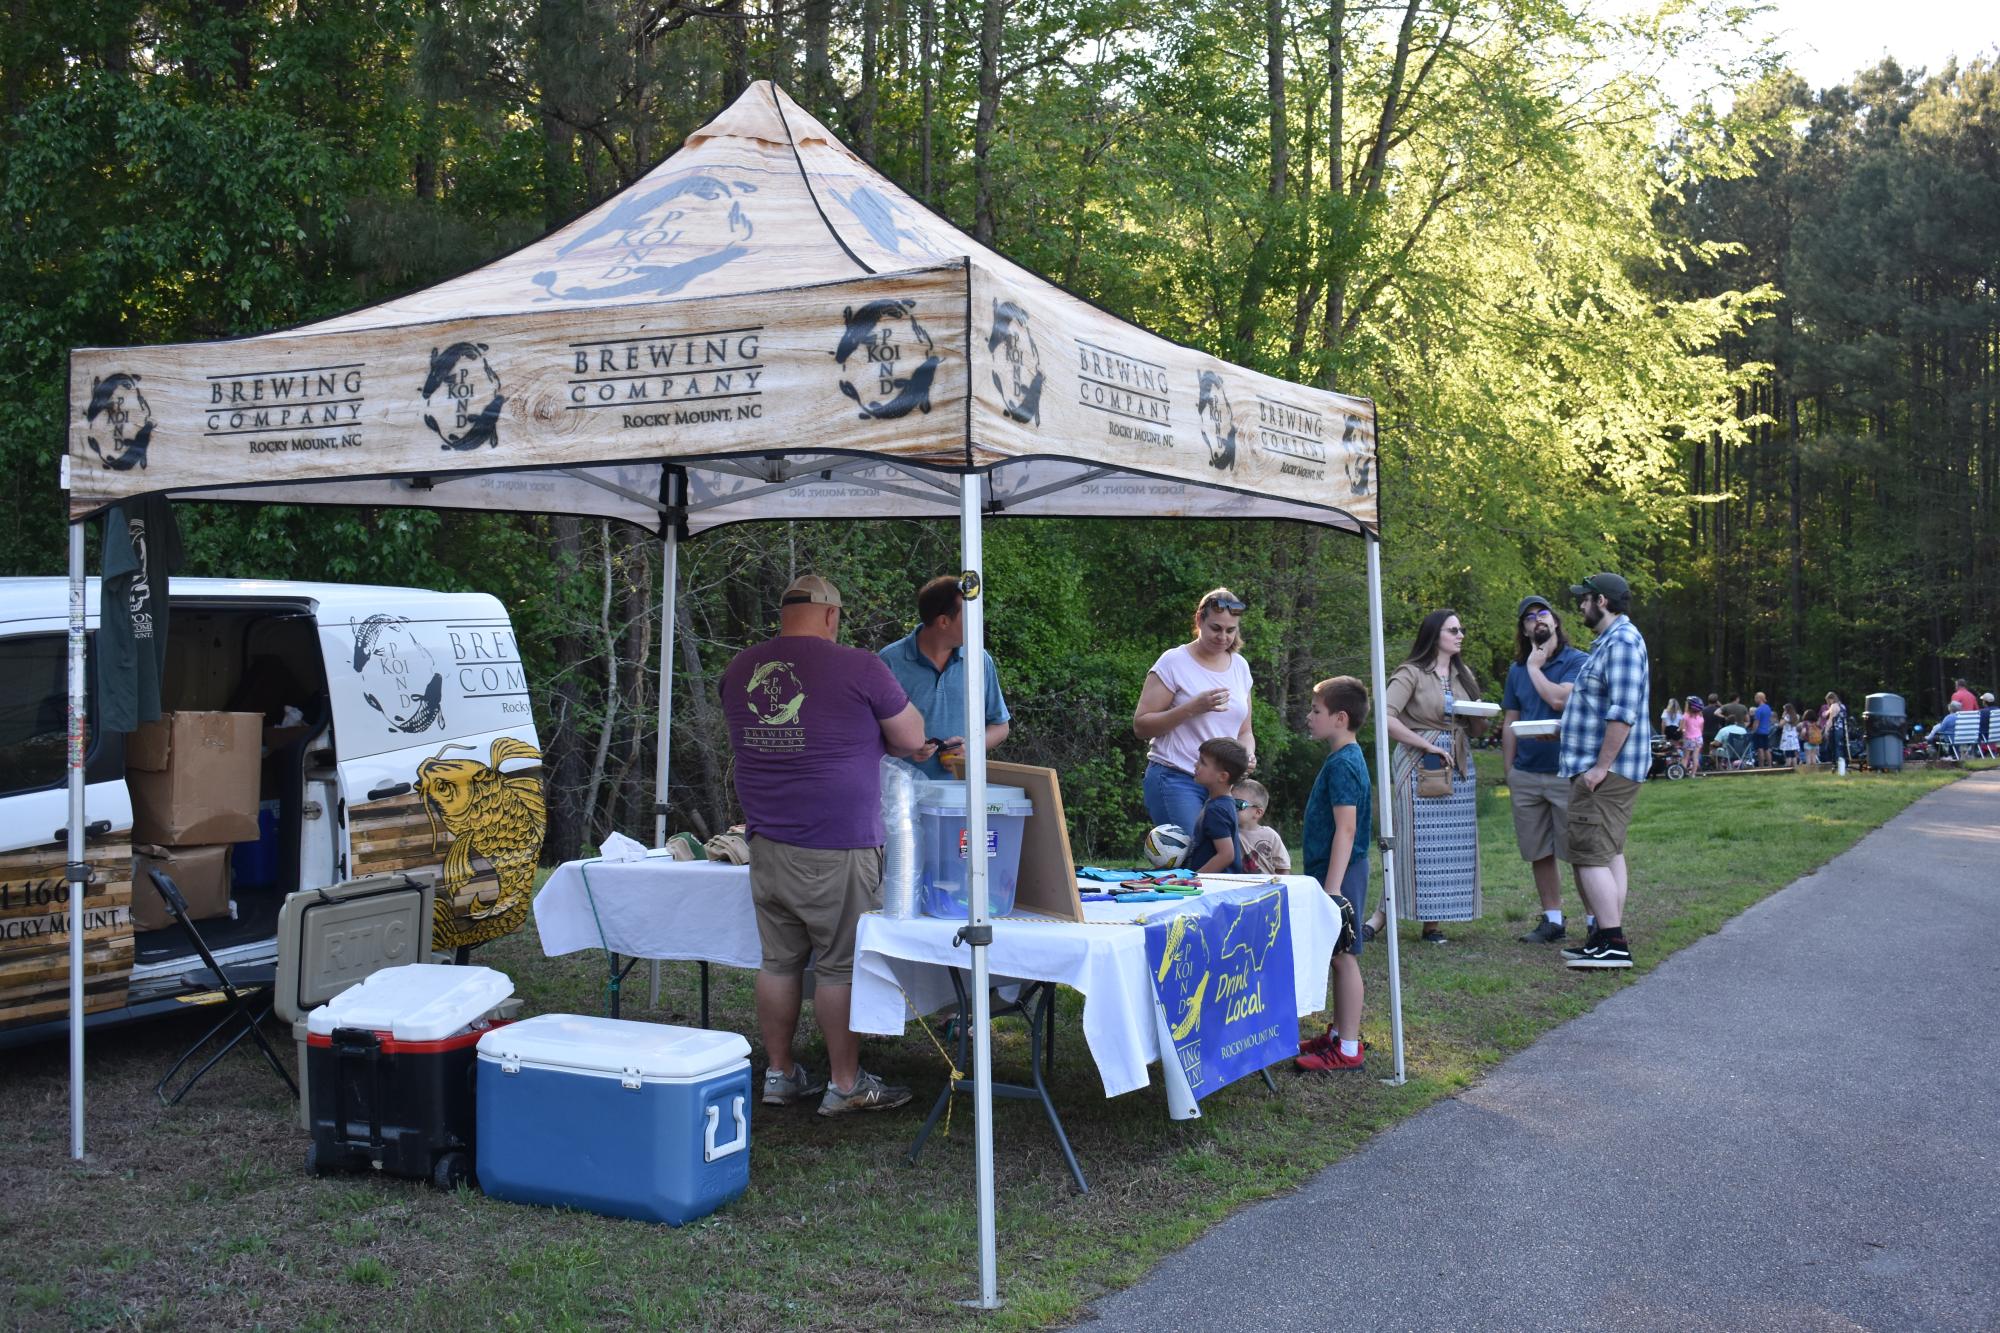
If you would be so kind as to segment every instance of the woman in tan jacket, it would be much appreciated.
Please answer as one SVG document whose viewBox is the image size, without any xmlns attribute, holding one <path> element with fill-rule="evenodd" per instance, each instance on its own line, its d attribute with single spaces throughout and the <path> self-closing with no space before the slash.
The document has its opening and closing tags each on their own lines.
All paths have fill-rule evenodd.
<svg viewBox="0 0 2000 1333">
<path fill-rule="evenodd" d="M 1395 898 L 1400 918 L 1422 921 L 1424 941 L 1446 943 L 1438 922 L 1475 920 L 1482 910 L 1474 770 L 1466 724 L 1451 713 L 1454 702 L 1479 700 L 1479 681 L 1460 654 L 1466 638 L 1458 613 L 1445 607 L 1424 617 L 1409 654 L 1387 681 L 1384 702 L 1387 729 L 1394 742 L 1392 790 L 1396 829 L 1405 852 L 1394 857 Z M 1452 778 L 1450 795 L 1424 798 L 1417 795 L 1420 764 L 1428 756 L 1437 756 Z M 1380 929 L 1384 919 L 1379 909 L 1367 923 L 1371 934 Z M 1484 732 L 1484 722 L 1474 722 L 1470 734 Z"/>
</svg>

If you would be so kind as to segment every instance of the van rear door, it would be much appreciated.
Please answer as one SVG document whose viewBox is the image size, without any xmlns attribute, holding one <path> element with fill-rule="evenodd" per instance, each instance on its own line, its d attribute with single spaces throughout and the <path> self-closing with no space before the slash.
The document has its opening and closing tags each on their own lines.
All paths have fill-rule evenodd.
<svg viewBox="0 0 2000 1333">
<path fill-rule="evenodd" d="M 0 606 L 0 1028 L 64 1017 L 67 1008 L 70 885 L 65 880 L 67 821 L 67 624 L 49 615 L 9 620 Z M 98 731 L 94 671 L 90 671 L 86 749 L 86 858 L 95 873 L 83 899 L 86 1013 L 122 1008 L 132 964 L 130 798 L 123 780 L 123 737 Z M 94 580 L 89 605 L 96 606 Z"/>
<path fill-rule="evenodd" d="M 432 944 L 441 949 L 480 943 L 511 933 L 527 918 L 546 822 L 540 775 L 540 753 L 520 651 L 504 607 L 490 596 L 370 589 L 365 598 L 324 598 L 317 612 L 334 716 L 335 744 L 346 814 L 345 876 L 426 870 L 438 875 Z"/>
</svg>

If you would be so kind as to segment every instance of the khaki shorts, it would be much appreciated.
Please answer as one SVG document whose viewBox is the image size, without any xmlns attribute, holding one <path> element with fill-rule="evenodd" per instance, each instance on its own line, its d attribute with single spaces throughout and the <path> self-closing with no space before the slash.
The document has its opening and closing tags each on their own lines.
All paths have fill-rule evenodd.
<svg viewBox="0 0 2000 1333">
<path fill-rule="evenodd" d="M 1558 775 L 1529 772 L 1516 768 L 1507 773 L 1511 807 L 1518 848 L 1523 859 L 1531 863 L 1552 856 L 1565 862 L 1570 860 L 1568 827 L 1569 783 Z"/>
<path fill-rule="evenodd" d="M 755 836 L 750 839 L 750 880 L 762 951 L 762 971 L 776 975 L 799 976 L 810 954 L 816 954 L 815 971 L 819 985 L 851 985 L 858 919 L 862 913 L 881 907 L 882 848 L 836 849 L 807 848 Z"/>
<path fill-rule="evenodd" d="M 1614 773 L 1608 773 L 1593 792 L 1582 784 L 1582 774 L 1571 780 L 1568 816 L 1568 837 L 1571 865 L 1591 867 L 1606 867 L 1623 852 L 1636 797 L 1641 784 Z"/>
</svg>

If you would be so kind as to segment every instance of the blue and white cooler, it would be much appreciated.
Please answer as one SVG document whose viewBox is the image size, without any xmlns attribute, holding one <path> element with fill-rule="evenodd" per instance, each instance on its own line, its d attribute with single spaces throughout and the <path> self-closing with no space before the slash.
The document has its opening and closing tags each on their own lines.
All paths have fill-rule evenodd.
<svg viewBox="0 0 2000 1333">
<path fill-rule="evenodd" d="M 478 1043 L 477 1114 L 479 1186 L 491 1197 L 682 1226 L 743 1195 L 748 1183 L 752 1089 L 748 1042 L 739 1034 L 588 1016 L 549 1013 L 493 1030 Z"/>
</svg>

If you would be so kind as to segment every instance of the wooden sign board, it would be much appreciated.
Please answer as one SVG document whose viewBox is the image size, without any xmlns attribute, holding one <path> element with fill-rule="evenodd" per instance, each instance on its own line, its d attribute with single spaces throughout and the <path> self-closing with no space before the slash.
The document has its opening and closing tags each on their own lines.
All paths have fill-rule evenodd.
<svg viewBox="0 0 2000 1333">
<path fill-rule="evenodd" d="M 1014 912 L 1028 912 L 1061 920 L 1080 922 L 1084 919 L 1076 876 L 1076 865 L 1068 838 L 1065 811 L 1057 772 L 1053 769 L 988 760 L 987 771 L 988 784 L 1023 788 L 1035 809 L 1025 825 Z"/>
</svg>

